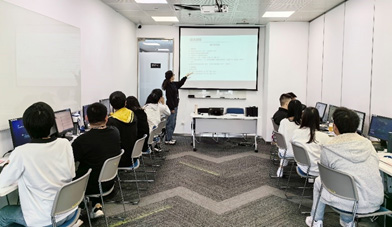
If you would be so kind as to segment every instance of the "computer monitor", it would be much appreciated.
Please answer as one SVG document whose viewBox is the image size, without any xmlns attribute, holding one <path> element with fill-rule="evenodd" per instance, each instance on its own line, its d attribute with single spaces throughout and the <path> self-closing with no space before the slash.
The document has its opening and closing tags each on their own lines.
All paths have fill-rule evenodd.
<svg viewBox="0 0 392 227">
<path fill-rule="evenodd" d="M 107 110 L 107 115 L 109 116 L 111 112 L 111 107 L 109 99 L 103 99 L 99 100 L 100 103 L 106 106 Z"/>
<path fill-rule="evenodd" d="M 62 110 L 54 112 L 55 115 L 56 129 L 59 136 L 66 136 L 64 135 L 68 132 L 72 132 L 74 128 L 71 111 L 70 109 L 65 109 L 63 110 Z"/>
<path fill-rule="evenodd" d="M 319 113 L 320 119 L 323 119 L 325 113 L 326 107 L 327 109 L 327 104 L 321 102 L 317 102 L 315 106 L 315 107 L 318 111 Z"/>
<path fill-rule="evenodd" d="M 333 105 L 329 105 L 328 116 L 327 120 L 328 122 L 332 122 L 332 118 L 333 114 L 338 107 L 338 106 Z"/>
<path fill-rule="evenodd" d="M 22 118 L 18 118 L 14 119 L 10 119 L 9 121 L 11 136 L 14 148 L 30 142 L 32 140 L 31 139 L 24 126 Z"/>
<path fill-rule="evenodd" d="M 87 128 L 89 124 L 89 122 L 87 116 L 87 110 L 90 105 L 84 105 L 82 108 L 83 113 L 82 111 L 83 117 L 82 115 L 83 119 L 83 122 L 85 127 Z"/>
<path fill-rule="evenodd" d="M 368 133 L 369 136 L 377 138 L 381 140 L 381 144 L 386 148 L 386 141 L 388 141 L 389 133 L 390 132 L 392 132 L 392 119 L 390 118 L 385 117 L 376 115 L 372 115 Z"/>
<path fill-rule="evenodd" d="M 356 110 L 352 110 L 358 115 L 359 119 L 359 124 L 357 129 L 357 133 L 361 135 L 362 135 L 363 131 L 364 123 L 366 114 L 363 112 L 358 111 Z"/>
</svg>

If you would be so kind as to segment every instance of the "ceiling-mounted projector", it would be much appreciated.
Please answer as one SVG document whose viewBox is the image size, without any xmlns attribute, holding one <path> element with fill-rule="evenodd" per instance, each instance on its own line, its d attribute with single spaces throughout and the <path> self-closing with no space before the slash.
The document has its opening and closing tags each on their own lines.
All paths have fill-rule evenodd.
<svg viewBox="0 0 392 227">
<path fill-rule="evenodd" d="M 227 13 L 228 11 L 228 5 L 204 5 L 200 6 L 201 13 L 204 14 L 222 13 Z"/>
</svg>

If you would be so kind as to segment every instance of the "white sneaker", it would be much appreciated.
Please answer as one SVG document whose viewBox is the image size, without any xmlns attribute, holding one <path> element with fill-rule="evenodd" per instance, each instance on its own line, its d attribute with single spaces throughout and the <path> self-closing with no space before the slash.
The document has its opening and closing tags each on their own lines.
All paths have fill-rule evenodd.
<svg viewBox="0 0 392 227">
<path fill-rule="evenodd" d="M 310 227 L 322 227 L 323 225 L 323 221 L 321 220 L 316 221 L 316 220 L 313 222 L 313 226 L 312 223 L 313 218 L 312 216 L 308 216 L 305 221 L 306 225 Z"/>
<path fill-rule="evenodd" d="M 82 225 L 83 223 L 83 221 L 79 219 L 78 220 L 72 227 L 78 227 Z"/>
<path fill-rule="evenodd" d="M 283 177 L 283 168 L 281 167 L 279 167 L 277 171 L 276 176 L 280 178 Z"/>
<path fill-rule="evenodd" d="M 353 221 L 349 223 L 347 223 L 340 219 L 340 225 L 343 227 L 355 227 L 355 222 Z"/>
<path fill-rule="evenodd" d="M 165 141 L 165 144 L 170 145 L 175 145 L 176 141 L 172 140 L 168 141 Z"/>
<path fill-rule="evenodd" d="M 309 183 L 313 184 L 314 182 L 314 178 L 308 178 L 308 183 Z"/>
<path fill-rule="evenodd" d="M 97 203 L 92 210 L 90 214 L 90 218 L 93 219 L 103 216 L 104 214 L 102 210 L 102 205 L 99 203 Z"/>
</svg>

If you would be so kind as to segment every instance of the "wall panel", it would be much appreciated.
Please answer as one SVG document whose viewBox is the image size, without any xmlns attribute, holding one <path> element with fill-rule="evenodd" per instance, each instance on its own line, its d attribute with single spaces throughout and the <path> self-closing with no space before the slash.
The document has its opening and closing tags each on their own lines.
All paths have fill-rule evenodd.
<svg viewBox="0 0 392 227">
<path fill-rule="evenodd" d="M 312 22 L 309 27 L 309 50 L 308 57 L 307 88 L 307 96 L 305 101 L 308 106 L 314 106 L 316 102 L 321 101 L 322 97 L 322 83 L 323 79 L 322 78 L 323 58 L 324 28 L 324 15 L 323 15 Z"/>
</svg>

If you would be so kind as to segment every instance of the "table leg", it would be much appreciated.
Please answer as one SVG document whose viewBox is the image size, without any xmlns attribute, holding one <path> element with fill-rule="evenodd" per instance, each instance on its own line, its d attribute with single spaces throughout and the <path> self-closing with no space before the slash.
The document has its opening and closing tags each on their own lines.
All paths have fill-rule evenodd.
<svg viewBox="0 0 392 227">
<path fill-rule="evenodd" d="M 193 119 L 192 132 L 192 141 L 193 151 L 197 151 L 196 146 L 196 140 L 195 136 L 196 138 L 195 125 L 195 121 L 197 120 Z"/>
<path fill-rule="evenodd" d="M 255 145 L 255 150 L 253 150 L 257 153 L 258 152 L 257 145 L 257 133 L 255 136 L 254 147 Z"/>
</svg>

